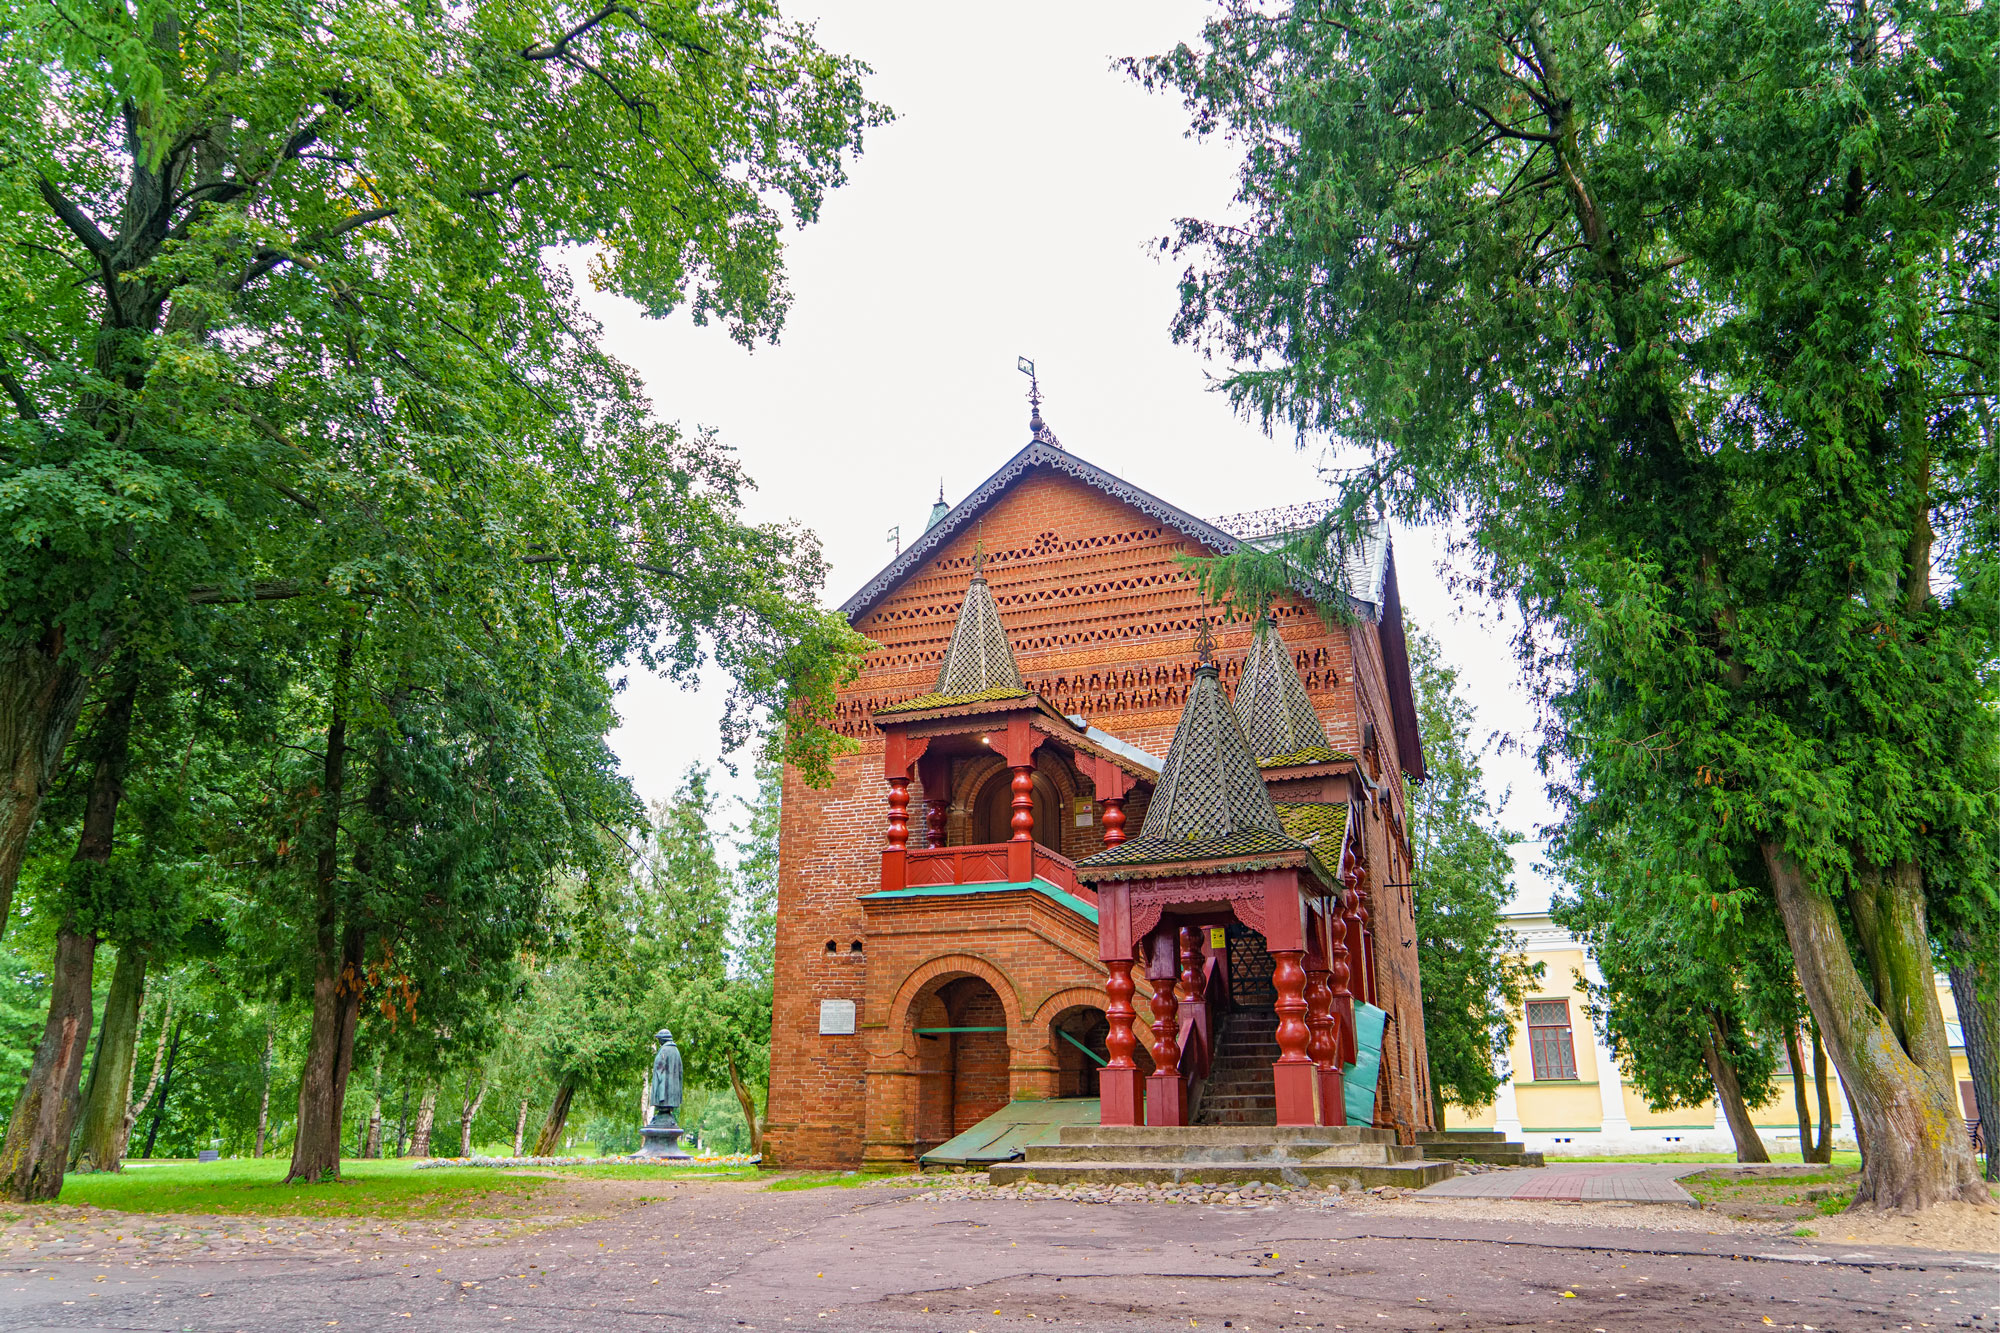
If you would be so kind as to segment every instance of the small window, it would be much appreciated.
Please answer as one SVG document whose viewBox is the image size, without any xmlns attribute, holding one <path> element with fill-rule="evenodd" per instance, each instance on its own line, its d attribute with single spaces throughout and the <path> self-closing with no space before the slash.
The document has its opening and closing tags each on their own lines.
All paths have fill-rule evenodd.
<svg viewBox="0 0 2000 1333">
<path fill-rule="evenodd" d="M 849 951 L 851 955 L 861 955 L 864 951 L 863 941 L 856 940 L 851 942 Z"/>
<path fill-rule="evenodd" d="M 1530 1000 L 1527 1005 L 1527 1019 L 1530 1042 L 1533 1078 L 1537 1081 L 1575 1080 L 1577 1076 L 1567 999 Z"/>
<path fill-rule="evenodd" d="M 838 954 L 838 946 L 837 941 L 830 939 L 825 942 L 825 953 L 830 954 Z"/>
</svg>

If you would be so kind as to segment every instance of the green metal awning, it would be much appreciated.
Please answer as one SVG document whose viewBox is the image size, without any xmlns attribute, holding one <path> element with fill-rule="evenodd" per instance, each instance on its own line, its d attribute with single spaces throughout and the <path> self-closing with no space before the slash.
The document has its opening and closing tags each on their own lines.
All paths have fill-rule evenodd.
<svg viewBox="0 0 2000 1333">
<path fill-rule="evenodd" d="M 1021 1158 L 1029 1144 L 1058 1143 L 1063 1125 L 1100 1123 L 1100 1102 L 1095 1097 L 1032 1101 L 1013 1101 L 975 1125 L 921 1156 L 920 1164 L 926 1167 L 977 1167 Z"/>
</svg>

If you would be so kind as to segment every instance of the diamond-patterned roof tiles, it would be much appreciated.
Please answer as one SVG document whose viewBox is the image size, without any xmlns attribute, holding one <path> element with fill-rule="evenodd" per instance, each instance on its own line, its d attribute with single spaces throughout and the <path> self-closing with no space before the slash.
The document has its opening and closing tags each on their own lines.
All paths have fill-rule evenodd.
<svg viewBox="0 0 2000 1333">
<path fill-rule="evenodd" d="M 940 670 L 934 694 L 949 699 L 978 695 L 997 690 L 1023 690 L 1023 683 L 1011 647 L 988 584 L 981 573 L 974 572 Z"/>
<path fill-rule="evenodd" d="M 1322 722 L 1310 703 L 1288 648 L 1268 616 L 1257 621 L 1252 645 L 1236 690 L 1234 708 L 1250 751 L 1261 767 L 1331 761 L 1334 755 Z"/>
</svg>

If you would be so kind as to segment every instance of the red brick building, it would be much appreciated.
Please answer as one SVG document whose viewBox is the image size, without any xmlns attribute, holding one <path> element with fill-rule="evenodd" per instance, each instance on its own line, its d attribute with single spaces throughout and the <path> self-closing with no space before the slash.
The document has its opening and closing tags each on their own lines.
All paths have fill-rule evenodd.
<svg viewBox="0 0 2000 1333">
<path fill-rule="evenodd" d="M 842 608 L 876 646 L 838 704 L 837 726 L 860 744 L 821 791 L 788 774 L 784 795 L 767 1163 L 901 1166 L 1015 1099 L 1097 1096 L 1113 1020 L 1094 889 L 1074 866 L 1144 826 L 1165 755 L 1195 683 L 1197 635 L 1215 617 L 1213 680 L 1236 687 L 1257 633 L 1249 619 L 1208 606 L 1176 557 L 1230 552 L 1285 525 L 1206 522 L 1066 452 L 1036 417 L 1032 442 L 930 527 Z M 1271 605 L 1267 694 L 1295 705 L 1247 728 L 1257 765 L 1299 846 L 1313 842 L 1321 886 L 1339 877 L 1306 960 L 1316 1059 L 1326 1021 L 1326 982 L 1349 920 L 1347 985 L 1388 1013 L 1375 1122 L 1403 1135 L 1431 1127 L 1402 779 L 1423 777 L 1391 549 L 1382 529 L 1346 562 L 1348 612 L 1331 626 L 1302 594 Z M 1223 907 L 1181 932 L 1185 984 L 1206 967 L 1224 979 L 1207 999 L 1214 1050 L 1270 1038 L 1271 971 L 1260 933 Z M 1254 1097 L 1233 1115 L 1193 1085 L 1188 1110 L 1195 1118 L 1274 1121 Z M 1142 1000 L 1153 992 L 1142 965 L 1135 980 Z M 1142 1074 L 1153 1069 L 1143 1038 L 1136 1058 Z"/>
</svg>

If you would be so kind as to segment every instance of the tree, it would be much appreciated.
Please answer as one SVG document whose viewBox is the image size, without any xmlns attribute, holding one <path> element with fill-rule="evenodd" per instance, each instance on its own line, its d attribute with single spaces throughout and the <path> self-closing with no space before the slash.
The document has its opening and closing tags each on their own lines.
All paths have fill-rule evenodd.
<svg viewBox="0 0 2000 1333">
<path fill-rule="evenodd" d="M 1759 1040 L 1757 1013 L 1747 980 L 1756 968 L 1749 960 L 1774 952 L 1788 963 L 1774 920 L 1767 917 L 1758 938 L 1742 927 L 1721 932 L 1660 913 L 1644 889 L 1650 863 L 1631 838 L 1612 837 L 1583 846 L 1560 842 L 1555 853 L 1569 886 L 1551 905 L 1551 918 L 1582 939 L 1603 978 L 1600 983 L 1584 979 L 1587 1012 L 1608 1043 L 1626 1079 L 1655 1111 L 1707 1105 L 1712 1095 L 1725 1114 L 1740 1162 L 1769 1162 L 1769 1157 L 1750 1112 L 1773 1099 L 1776 1062 L 1770 1042 Z"/>
<path fill-rule="evenodd" d="M 1499 808 L 1486 794 L 1482 762 L 1494 742 L 1475 747 L 1472 739 L 1473 709 L 1457 691 L 1458 671 L 1445 663 L 1436 641 L 1414 626 L 1405 626 L 1427 778 L 1411 790 L 1408 830 L 1418 883 L 1414 899 L 1434 1121 L 1442 1126 L 1447 1101 L 1474 1111 L 1492 1103 L 1500 1085 L 1497 1062 L 1511 1040 L 1513 1014 L 1520 1011 L 1529 981 L 1542 975 L 1544 964 L 1524 961 L 1525 942 L 1503 924 L 1512 891 L 1510 848 L 1521 836 L 1499 825 Z"/>
<path fill-rule="evenodd" d="M 1811 1011 L 1855 1106 L 1868 1151 L 1855 1206 L 1905 1209 L 1984 1198 L 1954 1100 L 1926 921 L 1944 901 L 1994 901 L 2000 797 L 1995 771 L 2000 613 L 2000 481 L 1987 409 L 2000 342 L 1996 282 L 2000 90 L 1990 76 L 1996 16 L 1989 8 L 1780 3 L 1747 9 L 1700 0 L 1563 9 L 1446 2 L 1414 11 L 1386 0 L 1230 1 L 1194 45 L 1130 66 L 1143 81 L 1185 97 L 1197 130 L 1244 144 L 1235 217 L 1183 222 L 1173 242 L 1188 260 L 1175 334 L 1233 362 L 1222 386 L 1245 413 L 1304 435 L 1330 434 L 1357 457 L 1331 530 L 1379 501 L 1409 520 L 1462 522 L 1473 560 L 1466 587 L 1516 598 L 1526 615 L 1519 649 L 1550 720 L 1546 746 L 1578 821 L 1641 830 L 1658 869 L 1646 892 L 1666 912 L 1735 921 L 1762 907 L 1781 919 Z"/>
<path fill-rule="evenodd" d="M 0 915 L 5 921 L 31 830 L 93 681 L 117 652 L 157 652 L 207 607 L 267 598 L 370 598 L 419 574 L 329 544 L 434 509 L 406 538 L 474 521 L 429 555 L 483 546 L 492 562 L 538 565 L 552 594 L 646 659 L 691 672 L 708 644 L 750 705 L 791 709 L 800 757 L 819 765 L 837 740 L 822 724 L 844 665 L 840 628 L 795 596 L 815 567 L 796 534 L 748 534 L 733 519 L 733 470 L 708 445 L 674 450 L 622 369 L 601 357 L 550 251 L 591 244 L 594 280 L 659 315 L 684 305 L 745 341 L 776 334 L 788 301 L 780 257 L 781 206 L 810 223 L 866 128 L 887 116 L 861 94 L 862 65 L 828 53 L 760 0 L 692 8 L 648 0 L 584 11 L 508 0 L 445 8 L 384 0 L 313 7 L 179 0 L 81 13 L 23 0 L 0 31 L 0 94 L 5 136 L 0 382 L 12 411 L 0 424 L 1 507 L 9 544 L 0 575 Z M 447 581 L 462 591 L 487 572 L 476 563 Z"/>
</svg>

